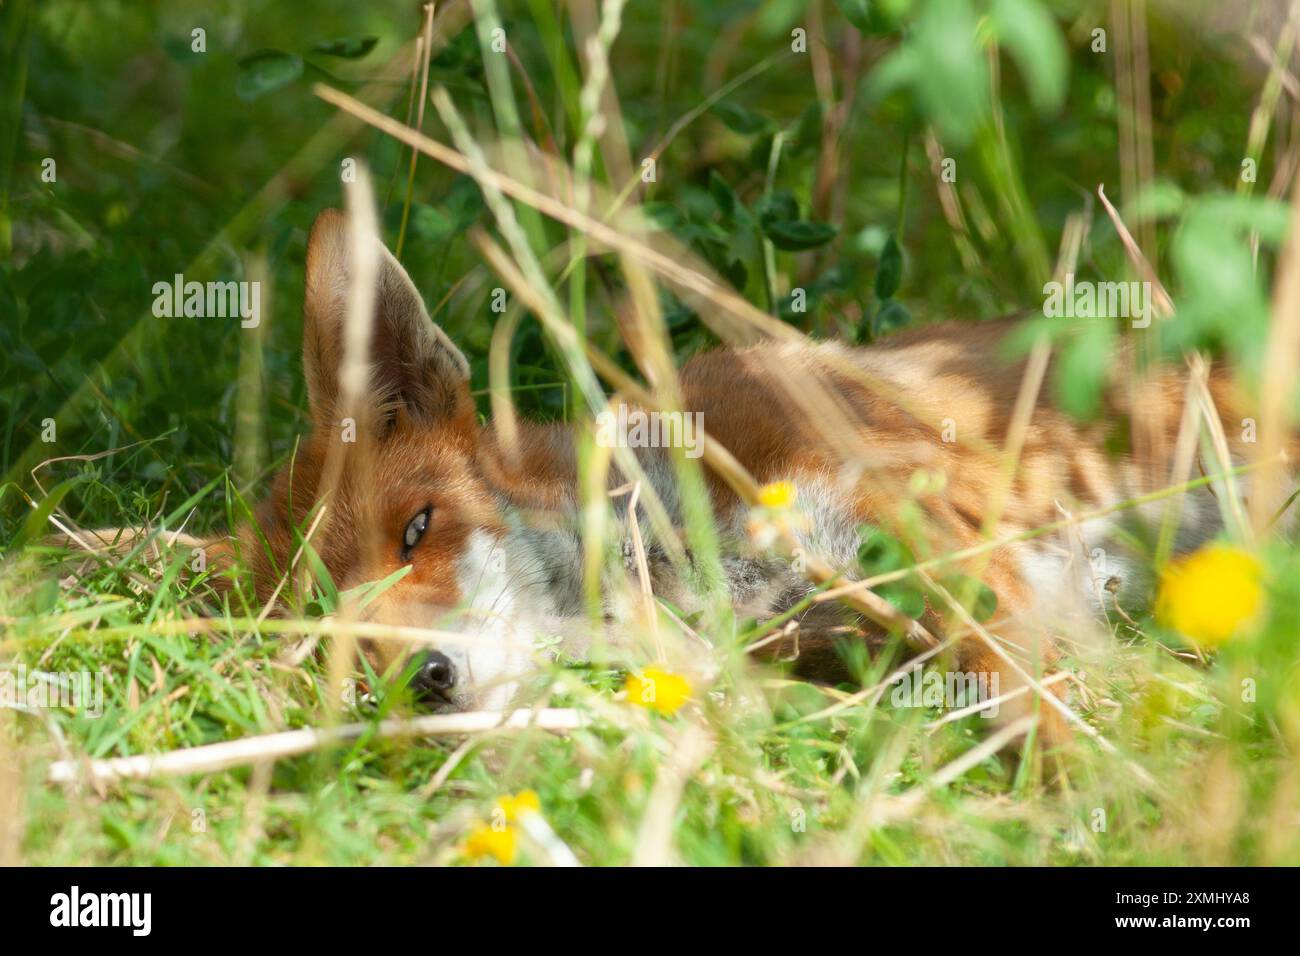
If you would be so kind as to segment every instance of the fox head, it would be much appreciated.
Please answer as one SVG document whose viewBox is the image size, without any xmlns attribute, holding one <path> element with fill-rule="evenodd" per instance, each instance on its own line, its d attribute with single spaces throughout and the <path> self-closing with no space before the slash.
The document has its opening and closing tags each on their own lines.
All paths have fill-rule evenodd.
<svg viewBox="0 0 1300 956">
<path fill-rule="evenodd" d="M 382 639 L 361 642 L 377 672 L 393 674 L 411 664 L 415 692 L 433 706 L 462 709 L 504 707 L 532 654 L 531 639 L 520 623 L 513 581 L 528 570 L 518 566 L 528 555 L 507 556 L 504 496 L 488 482 L 495 466 L 470 396 L 468 360 L 431 320 L 411 279 L 376 236 L 379 258 L 366 376 L 359 399 L 346 409 L 341 377 L 350 285 L 350 228 L 346 216 L 330 209 L 318 217 L 309 236 L 306 265 L 303 364 L 310 404 L 311 432 L 275 479 L 270 496 L 256 512 L 257 526 L 240 534 L 260 600 L 269 601 L 282 588 L 305 534 L 339 591 L 383 579 L 408 564 L 411 570 L 361 611 L 364 620 L 409 627 L 435 628 L 460 638 L 436 647 Z"/>
</svg>

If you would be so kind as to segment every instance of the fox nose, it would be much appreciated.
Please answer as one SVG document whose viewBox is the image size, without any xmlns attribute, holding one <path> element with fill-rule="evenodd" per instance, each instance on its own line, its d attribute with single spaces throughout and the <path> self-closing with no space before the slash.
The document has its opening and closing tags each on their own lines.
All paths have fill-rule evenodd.
<svg viewBox="0 0 1300 956">
<path fill-rule="evenodd" d="M 411 681 L 411 686 L 417 696 L 426 701 L 447 702 L 450 698 L 450 693 L 456 682 L 456 670 L 451 660 L 444 654 L 435 650 L 426 653 Z"/>
</svg>

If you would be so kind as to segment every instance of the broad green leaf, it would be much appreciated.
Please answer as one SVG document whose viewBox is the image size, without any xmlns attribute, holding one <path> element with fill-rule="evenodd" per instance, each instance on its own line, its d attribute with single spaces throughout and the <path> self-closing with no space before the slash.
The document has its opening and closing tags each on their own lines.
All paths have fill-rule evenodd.
<svg viewBox="0 0 1300 956">
<path fill-rule="evenodd" d="M 924 593 L 918 588 L 904 581 L 888 582 L 876 590 L 878 595 L 888 601 L 898 610 L 909 617 L 914 618 L 920 617 L 926 611 L 926 599 Z"/>
<path fill-rule="evenodd" d="M 1035 108 L 1042 112 L 1054 112 L 1063 105 L 1068 78 L 1068 53 L 1064 39 L 1055 21 L 1037 0 L 995 0 L 991 14 L 999 39 L 1016 62 L 1024 77 L 1029 97 Z"/>
<path fill-rule="evenodd" d="M 739 209 L 743 207 L 735 193 L 722 177 L 715 170 L 711 170 L 709 178 L 709 191 L 722 215 L 728 219 L 734 219 Z"/>
<path fill-rule="evenodd" d="M 836 5 L 848 21 L 861 32 L 872 35 L 879 35 L 895 32 L 898 28 L 898 21 L 884 8 L 891 5 L 881 3 L 877 0 L 835 0 Z"/>
<path fill-rule="evenodd" d="M 789 251 L 801 251 L 815 248 L 829 242 L 837 233 L 836 228 L 824 223 L 805 221 L 774 221 L 764 225 L 764 233 L 777 248 Z"/>
<path fill-rule="evenodd" d="M 768 128 L 769 122 L 765 117 L 753 111 L 726 100 L 721 100 L 712 107 L 713 111 L 728 128 L 743 135 L 754 135 Z"/>
<path fill-rule="evenodd" d="M 878 98 L 902 89 L 908 90 L 923 113 L 937 124 L 948 145 L 966 145 L 987 116 L 990 97 L 990 81 L 987 62 L 977 37 L 977 18 L 969 0 L 930 0 L 899 48 L 880 62 L 868 78 L 868 89 Z"/>
<path fill-rule="evenodd" d="M 685 221 L 679 208 L 672 203 L 653 201 L 641 206 L 642 215 L 653 225 L 666 229 L 672 229 L 683 225 Z"/>
<path fill-rule="evenodd" d="M 1179 185 L 1164 178 L 1148 184 L 1132 203 L 1125 203 L 1124 218 L 1128 226 L 1147 221 L 1157 221 L 1164 218 L 1178 216 L 1186 209 L 1189 199 Z"/>
<path fill-rule="evenodd" d="M 761 224 L 765 226 L 770 222 L 799 220 L 799 207 L 794 195 L 787 190 L 778 190 L 761 196 L 755 205 L 755 211 Z"/>
<path fill-rule="evenodd" d="M 748 271 L 744 263 L 738 259 L 733 258 L 726 261 L 720 268 L 721 273 L 733 287 L 740 291 L 744 290 L 748 276 Z"/>
<path fill-rule="evenodd" d="M 1111 361 L 1111 341 L 1113 333 L 1110 319 L 1086 320 L 1079 333 L 1072 337 L 1061 353 L 1056 365 L 1054 377 L 1054 390 L 1058 402 L 1065 411 L 1077 418 L 1087 420 L 1095 416 L 1100 408 L 1102 392 Z"/>
<path fill-rule="evenodd" d="M 864 576 L 869 577 L 898 570 L 913 563 L 911 552 L 897 537 L 874 525 L 865 524 L 857 528 L 860 542 L 857 556 L 859 567 Z"/>
<path fill-rule="evenodd" d="M 236 92 L 240 99 L 251 101 L 267 93 L 284 86 L 301 76 L 303 69 L 302 59 L 294 54 L 276 50 L 265 50 L 242 58 L 237 65 Z"/>
<path fill-rule="evenodd" d="M 892 298 L 901 284 L 903 265 L 901 251 L 893 236 L 890 236 L 881 252 L 875 283 L 875 291 L 877 298 L 883 301 Z"/>
<path fill-rule="evenodd" d="M 460 30 L 431 60 L 431 67 L 472 77 L 476 77 L 482 74 L 482 53 L 475 30 Z"/>
<path fill-rule="evenodd" d="M 379 37 L 371 35 L 359 37 L 343 38 L 316 44 L 313 48 L 313 52 L 334 57 L 349 59 L 357 59 L 365 57 L 376 45 Z"/>
<path fill-rule="evenodd" d="M 789 139 L 789 147 L 792 152 L 800 152 L 817 148 L 821 141 L 823 114 L 821 103 L 817 100 L 812 100 L 804 110 Z"/>
</svg>

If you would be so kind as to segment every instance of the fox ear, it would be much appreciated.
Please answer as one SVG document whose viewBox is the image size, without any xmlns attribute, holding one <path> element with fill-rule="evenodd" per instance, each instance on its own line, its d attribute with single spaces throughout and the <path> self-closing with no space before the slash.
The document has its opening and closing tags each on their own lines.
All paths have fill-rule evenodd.
<svg viewBox="0 0 1300 956">
<path fill-rule="evenodd" d="M 469 365 L 464 355 L 430 319 L 418 291 L 397 259 L 375 238 L 381 249 L 369 354 L 370 372 L 365 404 L 385 422 L 391 422 L 400 411 L 422 422 L 473 421 L 473 404 L 468 391 Z M 351 263 L 347 215 L 335 210 L 325 210 L 317 217 L 308 238 L 305 291 L 303 361 L 313 421 L 318 426 L 336 426 L 340 366 L 344 356 L 344 325 L 347 315 Z"/>
</svg>

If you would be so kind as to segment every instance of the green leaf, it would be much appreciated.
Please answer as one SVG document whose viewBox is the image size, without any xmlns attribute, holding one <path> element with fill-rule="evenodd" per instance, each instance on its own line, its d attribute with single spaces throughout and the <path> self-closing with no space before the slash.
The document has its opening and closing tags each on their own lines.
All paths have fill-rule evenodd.
<svg viewBox="0 0 1300 956">
<path fill-rule="evenodd" d="M 373 35 L 359 37 L 343 38 L 316 44 L 313 48 L 313 52 L 334 57 L 349 59 L 359 59 L 364 57 L 375 47 L 379 38 Z"/>
<path fill-rule="evenodd" d="M 312 603 L 319 608 L 321 616 L 337 613 L 340 606 L 338 589 L 323 561 L 311 543 L 295 528 L 294 535 L 296 547 L 301 548 L 306 563 L 317 584 L 318 590 Z"/>
<path fill-rule="evenodd" d="M 239 98 L 245 101 L 251 101 L 267 93 L 284 86 L 300 77 L 304 68 L 301 58 L 293 54 L 276 50 L 267 50 L 252 54 L 239 60 L 237 66 L 236 91 Z"/>
<path fill-rule="evenodd" d="M 801 251 L 815 248 L 828 243 L 837 233 L 837 229 L 827 224 L 808 221 L 773 221 L 764 225 L 763 231 L 776 247 L 788 251 Z"/>
<path fill-rule="evenodd" d="M 50 492 L 26 517 L 9 547 L 11 552 L 19 549 L 28 543 L 50 532 L 49 519 L 62 500 L 82 479 L 74 478 L 59 483 Z"/>
<path fill-rule="evenodd" d="M 909 617 L 914 618 L 920 617 L 926 611 L 926 599 L 924 593 L 918 588 L 901 581 L 887 583 L 876 590 L 878 595 L 885 599 L 901 612 Z"/>
<path fill-rule="evenodd" d="M 801 114 L 800 118 L 788 140 L 791 152 L 799 152 L 815 149 L 820 145 L 823 120 L 823 113 L 820 101 L 812 100 Z"/>
<path fill-rule="evenodd" d="M 875 291 L 877 298 L 882 301 L 891 299 L 901 284 L 903 265 L 901 251 L 892 234 L 886 242 L 881 252 L 875 283 Z"/>
<path fill-rule="evenodd" d="M 746 163 L 756 172 L 766 175 L 771 159 L 776 133 L 770 129 L 763 132 L 751 141 L 751 146 L 746 158 Z"/>
<path fill-rule="evenodd" d="M 1089 320 L 1062 351 L 1056 365 L 1054 384 L 1055 395 L 1063 410 L 1077 418 L 1085 420 L 1093 418 L 1100 409 L 1101 394 L 1110 366 L 1112 329 L 1109 319 Z"/>
<path fill-rule="evenodd" d="M 743 135 L 754 135 L 768 128 L 769 122 L 764 116 L 726 100 L 721 100 L 712 107 L 713 111 L 728 128 Z"/>
<path fill-rule="evenodd" d="M 414 564 L 405 564 L 382 579 L 377 581 L 367 582 L 350 589 L 341 592 L 339 596 L 345 604 L 356 600 L 355 609 L 363 609 L 413 570 Z"/>
<path fill-rule="evenodd" d="M 460 30 L 431 60 L 431 67 L 437 70 L 460 74 L 467 77 L 476 78 L 482 74 L 482 56 L 478 39 L 474 30 Z"/>
<path fill-rule="evenodd" d="M 711 170 L 709 178 L 709 191 L 722 215 L 728 219 L 734 219 L 739 209 L 743 208 L 741 202 L 729 185 L 715 170 Z"/>
<path fill-rule="evenodd" d="M 683 225 L 686 221 L 679 208 L 671 203 L 659 201 L 652 201 L 641 206 L 641 212 L 651 225 L 664 229 L 673 229 Z"/>
<path fill-rule="evenodd" d="M 680 226 L 677 230 L 677 235 L 684 241 L 688 242 L 698 249 L 702 254 L 711 257 L 718 257 L 724 254 L 728 246 L 729 235 L 714 223 L 701 223 L 689 222 Z M 713 264 L 717 265 L 720 259 Z"/>
<path fill-rule="evenodd" d="M 897 537 L 874 525 L 865 524 L 858 527 L 858 534 L 860 542 L 857 557 L 859 566 L 864 576 L 869 577 L 898 570 L 913 563 L 911 552 Z"/>
<path fill-rule="evenodd" d="M 903 44 L 876 67 L 868 78 L 868 89 L 878 98 L 902 89 L 908 90 L 926 116 L 938 125 L 947 145 L 964 147 L 987 117 L 990 97 L 990 79 L 985 54 L 977 38 L 978 20 L 969 0 L 931 0 L 906 35 Z"/>
<path fill-rule="evenodd" d="M 881 4 L 876 0 L 835 0 L 836 5 L 848 21 L 860 32 L 871 35 L 879 35 L 895 32 L 898 28 L 897 21 L 880 8 Z"/>
<path fill-rule="evenodd" d="M 798 203 L 793 194 L 787 190 L 779 190 L 764 195 L 756 202 L 755 211 L 761 225 L 765 226 L 769 222 L 789 220 L 796 220 L 800 217 Z"/>
<path fill-rule="evenodd" d="M 1064 102 L 1068 77 L 1068 50 L 1055 20 L 1036 0 L 994 0 L 992 17 L 1000 42 L 1005 46 L 1024 76 L 1029 97 L 1035 108 L 1041 112 L 1056 112 Z"/>
<path fill-rule="evenodd" d="M 743 292 L 748 278 L 748 271 L 744 263 L 737 259 L 728 259 L 720 268 L 721 273 L 734 288 Z"/>
</svg>

